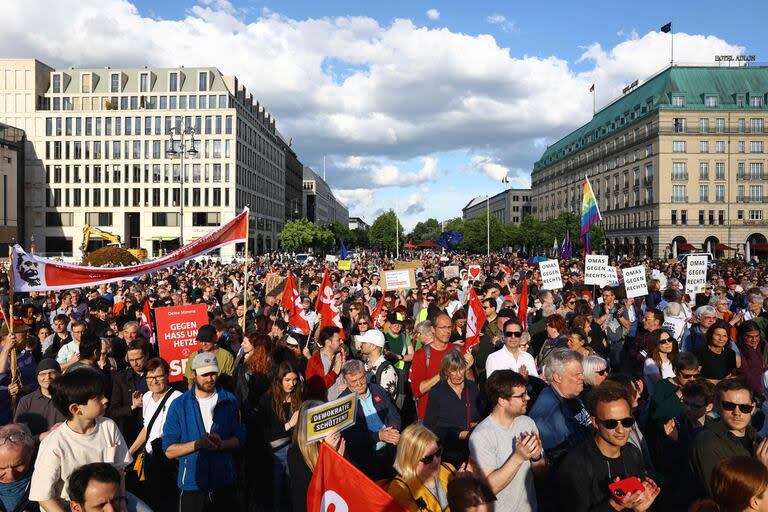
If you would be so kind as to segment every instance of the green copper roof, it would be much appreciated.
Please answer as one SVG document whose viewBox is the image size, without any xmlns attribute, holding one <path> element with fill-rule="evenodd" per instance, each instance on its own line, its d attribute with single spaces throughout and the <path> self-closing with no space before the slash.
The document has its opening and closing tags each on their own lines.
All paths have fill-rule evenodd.
<svg viewBox="0 0 768 512">
<path fill-rule="evenodd" d="M 691 109 L 724 110 L 756 110 L 750 104 L 750 97 L 757 96 L 763 98 L 761 110 L 766 108 L 765 96 L 768 91 L 768 67 L 669 67 L 596 113 L 592 120 L 550 146 L 534 165 L 534 173 L 582 150 L 586 147 L 611 136 L 647 116 L 655 110 L 669 108 L 677 110 Z M 672 96 L 683 96 L 685 107 L 672 106 Z M 717 96 L 717 107 L 705 107 L 705 101 L 708 96 Z M 737 107 L 737 99 L 741 95 L 744 99 L 744 106 Z"/>
</svg>

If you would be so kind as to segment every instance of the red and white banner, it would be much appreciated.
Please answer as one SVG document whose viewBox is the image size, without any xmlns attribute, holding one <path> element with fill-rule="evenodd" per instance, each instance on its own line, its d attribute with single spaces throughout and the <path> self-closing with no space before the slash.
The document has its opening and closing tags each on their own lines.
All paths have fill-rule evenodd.
<svg viewBox="0 0 768 512">
<path fill-rule="evenodd" d="M 521 286 L 521 291 L 520 298 L 518 304 L 518 321 L 520 324 L 523 332 L 528 331 L 528 304 L 529 300 L 528 295 L 528 284 L 527 279 L 524 279 Z"/>
<path fill-rule="evenodd" d="M 334 450 L 326 442 L 320 442 L 320 452 L 307 493 L 307 512 L 337 512 L 360 511 L 364 510 L 370 512 L 406 512 L 404 508 L 381 487 L 367 477 L 357 468 Z"/>
<path fill-rule="evenodd" d="M 289 272 L 287 277 L 282 295 L 281 307 L 285 310 L 289 312 L 289 325 L 293 327 L 302 333 L 309 335 L 310 329 L 303 306 L 302 301 L 297 290 L 292 273 Z"/>
<path fill-rule="evenodd" d="M 154 340 L 152 327 L 151 322 L 151 313 L 149 305 L 149 300 L 145 299 L 143 304 L 142 313 L 140 321 L 140 334 L 152 344 L 154 345 Z"/>
<path fill-rule="evenodd" d="M 155 309 L 155 316 L 160 356 L 170 364 L 170 373 L 169 382 L 183 381 L 186 362 L 190 354 L 199 348 L 199 344 L 196 339 L 199 328 L 208 323 L 207 305 L 203 304 L 188 305 L 165 307 Z"/>
<path fill-rule="evenodd" d="M 466 352 L 479 342 L 482 334 L 482 328 L 487 319 L 482 303 L 475 292 L 474 288 L 470 288 L 467 312 L 466 334 L 465 338 L 464 351 Z"/>
<path fill-rule="evenodd" d="M 14 290 L 18 292 L 25 292 L 76 288 L 134 278 L 179 264 L 229 244 L 245 242 L 248 223 L 248 208 L 230 221 L 204 236 L 158 259 L 133 266 L 108 268 L 83 266 L 68 264 L 26 253 L 18 244 L 13 247 L 12 259 Z"/>
<path fill-rule="evenodd" d="M 315 307 L 317 313 L 321 315 L 320 328 L 328 326 L 335 326 L 341 329 L 342 339 L 345 335 L 341 321 L 340 312 L 334 298 L 334 292 L 331 286 L 329 275 L 327 270 L 325 270 L 317 299 Z"/>
</svg>

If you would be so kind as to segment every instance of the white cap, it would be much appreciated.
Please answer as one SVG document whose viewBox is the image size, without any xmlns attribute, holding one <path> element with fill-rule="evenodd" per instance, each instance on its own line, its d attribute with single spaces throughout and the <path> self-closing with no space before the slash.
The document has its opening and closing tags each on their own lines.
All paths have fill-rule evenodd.
<svg viewBox="0 0 768 512">
<path fill-rule="evenodd" d="M 299 342 L 294 338 L 292 336 L 288 336 L 285 341 L 287 345 L 299 346 Z"/>
<path fill-rule="evenodd" d="M 381 331 L 374 329 L 370 329 L 363 334 L 355 337 L 356 344 L 365 343 L 370 343 L 380 348 L 383 348 L 385 344 L 385 339 L 384 335 Z"/>
</svg>

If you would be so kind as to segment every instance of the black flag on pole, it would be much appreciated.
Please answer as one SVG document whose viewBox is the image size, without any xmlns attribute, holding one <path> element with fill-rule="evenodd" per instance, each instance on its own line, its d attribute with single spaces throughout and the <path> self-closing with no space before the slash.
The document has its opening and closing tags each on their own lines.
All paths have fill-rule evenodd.
<svg viewBox="0 0 768 512">
<path fill-rule="evenodd" d="M 664 25 L 660 28 L 661 32 L 666 33 L 667 33 L 671 32 L 672 28 L 672 22 L 670 22 Z"/>
</svg>

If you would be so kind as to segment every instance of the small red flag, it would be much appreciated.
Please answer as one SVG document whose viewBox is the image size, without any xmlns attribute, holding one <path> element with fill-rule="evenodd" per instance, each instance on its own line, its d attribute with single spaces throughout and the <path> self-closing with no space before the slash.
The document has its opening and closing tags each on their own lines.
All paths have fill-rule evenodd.
<svg viewBox="0 0 768 512">
<path fill-rule="evenodd" d="M 527 320 L 528 306 L 528 286 L 527 279 L 524 279 L 521 287 L 521 291 L 520 298 L 518 304 L 518 320 L 524 333 L 528 330 Z"/>
<path fill-rule="evenodd" d="M 145 299 L 143 306 L 140 323 L 140 334 L 146 338 L 151 344 L 154 344 L 153 330 L 151 324 L 151 313 L 148 299 Z"/>
<path fill-rule="evenodd" d="M 328 326 L 335 326 L 341 329 L 341 337 L 345 338 L 343 327 L 339 310 L 334 299 L 334 294 L 327 269 L 324 272 L 323 277 L 315 307 L 317 313 L 321 315 L 320 324 L 320 328 Z"/>
<path fill-rule="evenodd" d="M 479 343 L 482 334 L 481 330 L 487 320 L 482 303 L 475 292 L 474 288 L 470 288 L 467 312 L 466 335 L 465 337 L 464 352 L 469 351 L 475 344 Z"/>
<path fill-rule="evenodd" d="M 289 272 L 286 281 L 281 303 L 281 307 L 289 312 L 289 324 L 304 334 L 310 334 L 310 329 L 292 273 Z"/>
<path fill-rule="evenodd" d="M 374 327 L 373 325 L 372 328 L 376 328 L 375 324 L 376 324 L 381 313 L 383 308 L 384 303 L 385 293 L 383 293 L 381 298 L 378 302 L 377 306 L 373 314 L 372 319 L 374 323 Z"/>
<path fill-rule="evenodd" d="M 404 508 L 381 487 L 367 477 L 358 469 L 324 442 L 320 442 L 320 452 L 307 493 L 307 512 L 333 512 L 359 511 L 376 512 L 405 512 Z"/>
</svg>

